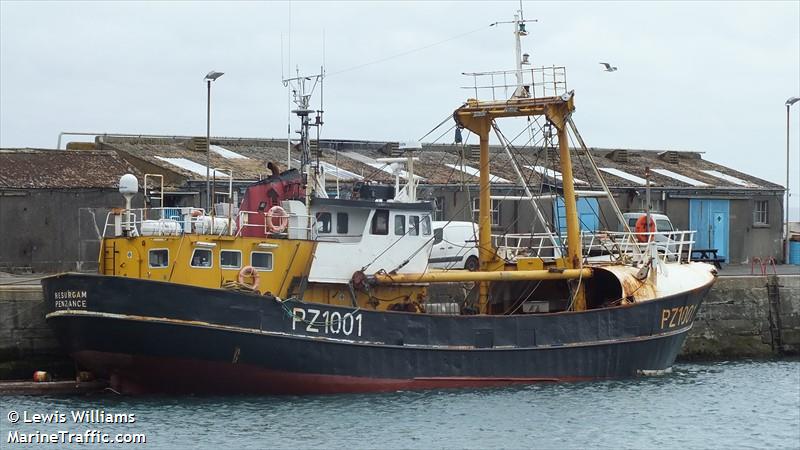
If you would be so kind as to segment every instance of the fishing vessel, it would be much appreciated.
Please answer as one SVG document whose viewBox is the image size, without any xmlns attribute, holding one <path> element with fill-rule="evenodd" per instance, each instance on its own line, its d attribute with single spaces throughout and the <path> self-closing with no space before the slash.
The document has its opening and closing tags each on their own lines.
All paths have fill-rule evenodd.
<svg viewBox="0 0 800 450">
<path fill-rule="evenodd" d="M 125 175 L 119 185 L 127 205 L 108 212 L 97 274 L 63 273 L 43 280 L 48 323 L 79 366 L 109 380 L 119 392 L 240 393 L 325 393 L 492 386 L 525 383 L 622 378 L 661 373 L 671 368 L 716 273 L 711 265 L 689 261 L 693 232 L 670 233 L 671 246 L 655 246 L 654 231 L 632 232 L 622 220 L 625 232 L 582 233 L 579 226 L 571 152 L 588 152 L 573 122 L 575 92 L 567 90 L 564 67 L 523 68 L 528 55 L 521 55 L 519 40 L 525 33 L 525 20 L 518 15 L 512 23 L 517 44 L 517 70 L 472 74 L 474 95 L 452 113 L 457 129 L 472 132 L 480 143 L 479 270 L 429 270 L 428 254 L 439 237 L 431 227 L 432 203 L 417 200 L 412 156 L 408 158 L 406 186 L 353 185 L 349 198 L 330 198 L 325 187 L 324 167 L 314 161 L 310 129 L 323 121 L 312 121 L 308 95 L 301 89 L 295 98 L 302 131 L 298 144 L 302 157 L 298 168 L 282 171 L 273 164 L 273 175 L 248 187 L 237 213 L 232 203 L 220 211 L 193 207 L 132 209 L 130 199 L 141 190 L 135 175 Z M 566 211 L 566 233 L 553 231 L 521 174 L 519 181 L 545 232 L 527 237 L 536 244 L 500 248 L 492 237 L 489 140 L 503 118 L 527 117 L 551 131 L 561 166 L 559 195 Z M 428 291 L 436 283 L 467 283 L 475 292 L 461 303 L 438 302 Z M 616 215 L 623 216 L 595 164 L 591 164 Z M 570 130 L 581 146 L 569 149 Z"/>
</svg>

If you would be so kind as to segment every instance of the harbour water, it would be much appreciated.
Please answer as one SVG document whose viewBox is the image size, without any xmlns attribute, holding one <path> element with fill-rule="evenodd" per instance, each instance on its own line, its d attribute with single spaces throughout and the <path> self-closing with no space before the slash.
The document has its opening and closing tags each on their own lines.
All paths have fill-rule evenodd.
<svg viewBox="0 0 800 450">
<path fill-rule="evenodd" d="M 146 445 L 90 445 L 96 448 L 366 448 L 721 448 L 800 448 L 800 360 L 676 364 L 671 374 L 637 379 L 586 383 L 545 384 L 492 389 L 395 392 L 381 394 L 289 397 L 128 397 L 108 393 L 85 396 L 24 396 L 0 397 L 2 412 L 2 448 L 25 447 L 8 441 L 14 436 L 56 433 L 62 430 L 88 437 L 87 430 L 97 430 L 113 437 L 120 433 L 145 434 Z M 25 423 L 22 417 L 56 413 L 65 415 L 64 423 Z M 126 423 L 98 423 L 99 418 L 132 417 L 136 420 Z M 75 422 L 73 412 L 95 411 L 94 419 Z M 12 410 L 20 416 L 13 424 Z"/>
</svg>

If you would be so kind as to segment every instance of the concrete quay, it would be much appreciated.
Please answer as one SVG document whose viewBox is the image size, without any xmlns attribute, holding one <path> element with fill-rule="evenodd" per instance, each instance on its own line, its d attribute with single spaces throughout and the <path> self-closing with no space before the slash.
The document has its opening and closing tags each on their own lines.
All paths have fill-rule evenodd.
<svg viewBox="0 0 800 450">
<path fill-rule="evenodd" d="M 739 276 L 720 276 L 704 301 L 681 353 L 681 359 L 722 359 L 750 357 L 759 358 L 800 354 L 800 272 L 799 266 L 785 266 L 796 270 L 795 275 Z"/>
<path fill-rule="evenodd" d="M 749 358 L 764 358 L 800 354 L 800 266 L 778 266 L 777 275 L 749 275 L 749 269 L 728 270 L 724 268 L 700 310 L 680 356 L 683 360 L 703 360 Z M 29 379 L 35 370 L 49 371 L 57 379 L 74 379 L 75 366 L 63 351 L 45 322 L 42 290 L 37 276 L 18 277 L 0 274 L 0 379 Z M 439 286 L 433 290 L 440 296 L 463 295 L 459 286 Z"/>
</svg>

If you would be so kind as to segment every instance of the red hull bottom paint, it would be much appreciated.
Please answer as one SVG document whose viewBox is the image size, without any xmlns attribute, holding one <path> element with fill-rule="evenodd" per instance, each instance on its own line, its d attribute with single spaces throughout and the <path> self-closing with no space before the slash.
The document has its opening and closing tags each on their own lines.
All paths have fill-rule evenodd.
<svg viewBox="0 0 800 450">
<path fill-rule="evenodd" d="M 128 394 L 161 393 L 230 394 L 311 394 L 357 393 L 431 389 L 497 387 L 518 384 L 532 384 L 546 382 L 584 381 L 591 378 L 514 378 L 432 377 L 408 379 L 375 378 L 276 371 L 251 365 L 131 355 L 91 351 L 82 351 L 72 355 L 79 363 L 110 378 L 111 387 L 118 392 Z"/>
</svg>

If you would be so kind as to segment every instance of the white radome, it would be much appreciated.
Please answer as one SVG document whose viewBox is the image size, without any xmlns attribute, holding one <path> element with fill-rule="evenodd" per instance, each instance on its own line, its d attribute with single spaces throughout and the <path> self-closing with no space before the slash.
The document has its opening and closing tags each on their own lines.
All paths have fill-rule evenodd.
<svg viewBox="0 0 800 450">
<path fill-rule="evenodd" d="M 119 191 L 122 195 L 131 194 L 136 194 L 138 191 L 138 180 L 135 175 L 131 174 L 125 174 L 120 178 L 119 185 Z"/>
</svg>

